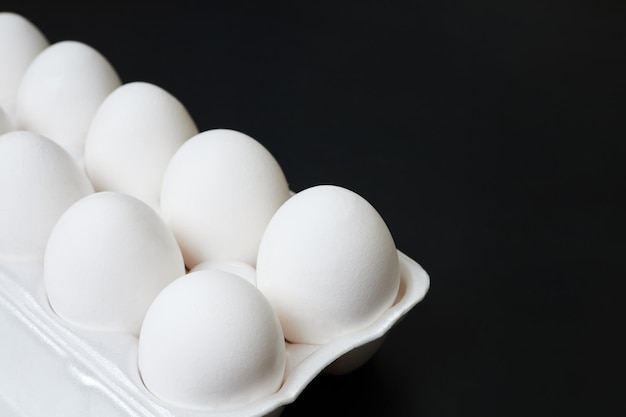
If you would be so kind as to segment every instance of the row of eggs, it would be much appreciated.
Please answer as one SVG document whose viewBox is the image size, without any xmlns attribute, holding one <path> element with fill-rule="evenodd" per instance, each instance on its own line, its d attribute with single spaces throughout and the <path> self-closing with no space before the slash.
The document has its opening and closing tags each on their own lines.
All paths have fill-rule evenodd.
<svg viewBox="0 0 626 417">
<path fill-rule="evenodd" d="M 51 306 L 60 318 L 73 325 L 101 331 L 127 332 L 139 337 L 138 366 L 145 386 L 159 398 L 187 408 L 221 409 L 244 405 L 279 390 L 286 368 L 285 340 L 291 343 L 323 344 L 373 323 L 395 301 L 400 281 L 399 259 L 392 235 L 377 210 L 360 195 L 337 185 L 319 185 L 293 193 L 278 163 L 260 141 L 233 129 L 211 129 L 200 133 L 184 106 L 164 89 L 146 82 L 122 83 L 112 66 L 94 48 L 77 41 L 61 41 L 50 46 L 35 26 L 19 14 L 0 12 L 0 59 L 13 64 L 0 69 L 0 261 L 42 261 L 45 290 Z"/>
</svg>

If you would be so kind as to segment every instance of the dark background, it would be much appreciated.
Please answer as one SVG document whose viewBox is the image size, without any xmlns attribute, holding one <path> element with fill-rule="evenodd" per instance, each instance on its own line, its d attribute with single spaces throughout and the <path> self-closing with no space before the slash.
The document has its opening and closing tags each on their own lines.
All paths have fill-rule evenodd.
<svg viewBox="0 0 626 417">
<path fill-rule="evenodd" d="M 378 209 L 390 228 L 399 249 L 420 263 L 431 276 L 431 290 L 390 333 L 375 357 L 350 375 L 317 377 L 283 413 L 284 417 L 304 415 L 474 416 L 625 416 L 624 347 L 618 343 L 624 330 L 620 285 L 626 276 L 624 212 L 626 133 L 624 122 L 626 6 L 622 1 L 488 1 L 238 2 L 34 2 L 8 0 L 0 7 L 26 16 L 53 42 L 71 39 L 91 44 L 111 62 L 124 82 L 147 81 L 165 88 L 185 105 L 201 130 L 225 126 L 249 134 L 267 147 L 281 165 L 294 191 L 329 182 L 357 191 Z"/>
</svg>

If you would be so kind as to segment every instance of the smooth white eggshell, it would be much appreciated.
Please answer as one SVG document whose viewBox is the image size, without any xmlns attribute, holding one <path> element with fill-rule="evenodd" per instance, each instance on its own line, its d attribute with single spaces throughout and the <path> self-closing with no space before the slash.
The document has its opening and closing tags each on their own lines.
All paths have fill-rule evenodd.
<svg viewBox="0 0 626 417">
<path fill-rule="evenodd" d="M 43 275 L 46 291 L 52 308 L 63 319 L 78 326 L 99 330 L 129 332 L 137 335 L 147 309 L 158 293 L 167 285 L 185 273 L 182 255 L 173 235 L 156 211 L 140 200 L 127 194 L 112 192 L 97 192 L 81 199 L 68 208 L 58 221 L 50 234 L 45 253 Z"/>
<path fill-rule="evenodd" d="M 276 392 L 282 384 L 286 363 L 284 339 L 278 318 L 265 297 L 251 284 L 239 276 L 227 272 L 215 270 L 202 270 L 189 273 L 166 287 L 154 301 L 147 313 L 139 336 L 138 355 L 138 365 L 144 384 L 155 395 L 171 404 L 187 408 L 214 410 L 223 410 L 245 405 Z"/>
<path fill-rule="evenodd" d="M 9 118 L 4 110 L 0 106 L 0 135 L 9 131 L 13 130 L 13 126 L 12 122 Z"/>
<path fill-rule="evenodd" d="M 19 85 L 26 70 L 35 57 L 49 45 L 47 38 L 42 33 L 32 22 L 21 15 L 13 12 L 0 12 L 0 106 L 4 109 L 12 123 L 15 116 L 15 101 Z"/>
<path fill-rule="evenodd" d="M 93 193 L 93 189 L 86 175 L 64 149 L 49 139 L 33 132 L 25 131 L 11 131 L 0 136 L 0 259 L 33 260 L 42 261 L 48 236 L 57 220 L 68 207 L 81 198 Z"/>
<path fill-rule="evenodd" d="M 111 91 L 118 87 L 122 82 L 115 70 L 102 54 L 92 47 L 82 42 L 67 40 L 52 44 L 37 55 L 26 70 L 18 89 L 16 103 L 16 112 L 18 127 L 37 132 L 55 141 L 65 148 L 78 160 L 82 161 L 87 130 L 98 107 Z"/>
<path fill-rule="evenodd" d="M 205 261 L 195 265 L 196 266 L 189 272 L 193 272 L 201 270 L 214 270 L 212 269 L 228 272 L 237 275 L 245 279 L 252 284 L 256 286 L 256 269 L 248 263 L 237 261 Z"/>
<path fill-rule="evenodd" d="M 85 146 L 85 167 L 96 191 L 119 191 L 132 195 L 158 208 L 163 177 L 167 164 L 178 148 L 188 139 L 198 133 L 196 125 L 182 103 L 171 94 L 162 88 L 146 82 L 133 82 L 119 86 L 102 102 L 95 114 L 88 131 Z"/>
<path fill-rule="evenodd" d="M 371 324 L 392 305 L 396 297 L 400 281 L 399 258 L 393 238 L 385 222 L 373 206 L 357 193 L 342 187 L 331 185 L 319 185 L 298 192 L 280 207 L 268 225 L 260 245 L 257 262 L 257 286 L 267 297 L 279 316 L 286 339 L 293 343 L 322 344 Z"/>
<path fill-rule="evenodd" d="M 269 220 L 280 205 L 291 196 L 285 176 L 278 163 L 266 148 L 253 138 L 243 133 L 228 129 L 212 129 L 197 134 L 181 146 L 172 158 L 164 175 L 161 197 L 161 213 L 177 238 L 189 269 L 204 261 L 239 261 L 248 263 L 254 266 L 261 237 Z"/>
</svg>

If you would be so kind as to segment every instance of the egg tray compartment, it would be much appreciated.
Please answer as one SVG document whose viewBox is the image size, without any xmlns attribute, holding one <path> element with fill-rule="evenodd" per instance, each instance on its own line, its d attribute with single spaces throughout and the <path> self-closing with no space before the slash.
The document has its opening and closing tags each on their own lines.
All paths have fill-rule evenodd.
<svg viewBox="0 0 626 417">
<path fill-rule="evenodd" d="M 151 394 L 142 383 L 137 366 L 137 337 L 128 333 L 91 331 L 75 327 L 63 321 L 50 308 L 44 290 L 41 263 L 0 262 L 0 416 L 7 417 L 53 416 L 164 417 L 226 417 L 279 416 L 287 405 L 293 402 L 313 378 L 322 373 L 345 374 L 363 365 L 379 348 L 388 332 L 426 295 L 430 284 L 429 276 L 418 263 L 398 250 L 401 269 L 401 283 L 395 302 L 376 322 L 364 329 L 336 339 L 325 345 L 286 344 L 287 367 L 283 384 L 276 393 L 245 406 L 227 411 L 209 411 L 186 409 L 170 405 Z"/>
</svg>

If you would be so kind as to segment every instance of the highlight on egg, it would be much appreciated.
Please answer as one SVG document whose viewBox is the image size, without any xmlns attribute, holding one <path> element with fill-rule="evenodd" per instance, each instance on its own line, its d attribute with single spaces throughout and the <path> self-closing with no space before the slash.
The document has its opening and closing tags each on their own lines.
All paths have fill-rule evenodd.
<svg viewBox="0 0 626 417">
<path fill-rule="evenodd" d="M 185 141 L 198 133 L 195 123 L 182 103 L 170 93 L 157 85 L 145 82 L 131 82 L 120 86 L 111 92 L 99 106 L 89 126 L 85 144 L 85 168 L 93 184 L 96 191 L 115 191 L 122 192 L 135 196 L 158 209 L 164 172 L 172 156 Z"/>
<path fill-rule="evenodd" d="M 138 366 L 142 380 L 147 389 L 157 397 L 171 404 L 192 409 L 215 410 L 226 410 L 246 406 L 279 390 L 282 384 L 286 368 L 286 348 L 280 324 L 272 307 L 258 289 L 243 278 L 228 272 L 212 269 L 191 272 L 167 286 L 154 301 L 147 312 L 139 337 L 138 352 Z"/>
<path fill-rule="evenodd" d="M 272 154 L 257 140 L 241 132 L 230 129 L 211 129 L 197 134 L 184 143 L 173 156 L 165 172 L 161 196 L 161 214 L 176 236 L 189 269 L 203 261 L 240 261 L 255 266 L 259 244 L 266 226 L 273 214 L 291 195 L 284 173 Z"/>
<path fill-rule="evenodd" d="M 268 299 L 277 313 L 287 340 L 292 343 L 323 344 L 372 324 L 394 303 L 400 283 L 400 269 L 398 253 L 392 236 L 382 217 L 370 203 L 357 193 L 337 185 L 317 185 L 298 192 L 281 206 L 273 216 L 264 233 L 260 245 L 256 267 L 257 286 Z"/>
<path fill-rule="evenodd" d="M 24 74 L 31 63 L 39 53 L 49 46 L 49 42 L 43 33 L 28 19 L 18 13 L 10 12 L 0 12 L 0 68 L 0 106 L 4 111 L 13 128 L 15 124 L 15 103 L 18 89 Z"/>
<path fill-rule="evenodd" d="M 82 164 L 82 160 L 88 127 L 98 107 L 107 96 L 122 83 L 115 69 L 101 53 L 91 46 L 79 41 L 65 40 L 50 45 L 40 52 L 29 65 L 20 83 L 16 98 L 16 117 L 19 128 L 36 132 L 48 137 L 62 146 Z"/>
<path fill-rule="evenodd" d="M 186 273 L 181 252 L 172 233 L 155 210 L 139 199 L 123 193 L 107 191 L 94 193 L 79 200 L 67 209 L 59 219 L 51 232 L 46 246 L 43 263 L 43 279 L 50 306 L 57 315 L 73 325 L 94 330 L 126 332 L 138 335 L 146 311 L 158 293 L 170 283 Z"/>
<path fill-rule="evenodd" d="M 0 136 L 0 231 L 0 259 L 41 261 L 44 256 L 45 247 L 49 236 L 56 222 L 66 209 L 80 199 L 93 193 L 93 188 L 86 175 L 64 149 L 48 138 L 36 133 L 27 131 L 10 131 Z"/>
</svg>

